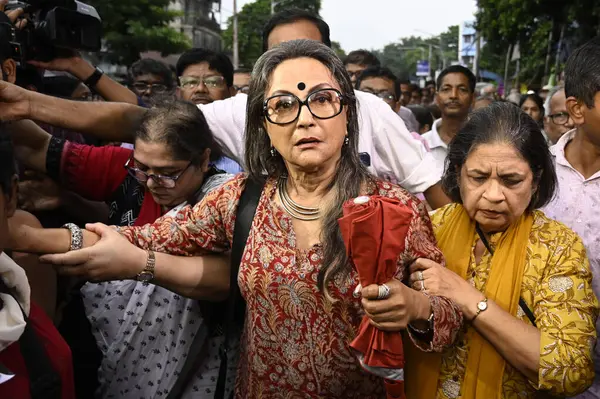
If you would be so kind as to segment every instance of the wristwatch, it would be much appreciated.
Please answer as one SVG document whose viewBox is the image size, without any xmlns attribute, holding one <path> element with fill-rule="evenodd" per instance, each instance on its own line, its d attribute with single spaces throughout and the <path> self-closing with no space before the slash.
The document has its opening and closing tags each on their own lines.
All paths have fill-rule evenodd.
<svg viewBox="0 0 600 399">
<path fill-rule="evenodd" d="M 480 313 L 485 311 L 488 307 L 488 302 L 487 304 L 488 298 L 484 298 L 482 301 L 478 302 L 477 307 L 477 311 L 475 315 L 471 321 L 472 322 L 478 317 Z"/>
<path fill-rule="evenodd" d="M 141 281 L 144 285 L 148 285 L 154 278 L 155 260 L 155 255 L 153 251 L 148 251 L 148 256 L 146 262 L 145 268 L 137 275 L 137 281 Z"/>
<path fill-rule="evenodd" d="M 95 70 L 91 76 L 83 82 L 83 83 L 91 89 L 94 88 L 100 79 L 104 74 L 104 71 L 98 67 L 95 67 Z"/>
</svg>

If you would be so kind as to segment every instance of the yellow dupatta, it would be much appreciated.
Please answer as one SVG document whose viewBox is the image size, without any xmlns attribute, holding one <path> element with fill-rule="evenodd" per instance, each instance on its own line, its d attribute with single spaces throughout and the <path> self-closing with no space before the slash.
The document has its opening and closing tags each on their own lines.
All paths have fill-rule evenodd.
<svg viewBox="0 0 600 399">
<path fill-rule="evenodd" d="M 531 214 L 525 213 L 503 233 L 499 240 L 493 256 L 485 293 L 486 297 L 511 314 L 516 315 L 520 294 L 529 237 L 533 221 Z M 469 350 L 464 379 L 461 383 L 461 399 L 494 399 L 501 398 L 505 361 L 492 345 L 470 326 L 466 336 L 469 343 Z M 471 241 L 475 233 L 475 222 L 471 220 L 462 205 L 457 205 L 449 212 L 443 225 L 435 232 L 438 244 L 446 259 L 446 266 L 466 280 L 466 276 L 472 252 Z M 442 358 L 443 354 L 423 353 L 405 339 L 406 362 L 405 377 L 407 399 L 436 399 Z"/>
</svg>

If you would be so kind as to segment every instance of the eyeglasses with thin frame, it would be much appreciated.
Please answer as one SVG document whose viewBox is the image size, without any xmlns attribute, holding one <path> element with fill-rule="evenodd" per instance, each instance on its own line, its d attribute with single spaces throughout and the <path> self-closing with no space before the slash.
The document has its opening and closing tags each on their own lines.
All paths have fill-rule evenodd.
<svg viewBox="0 0 600 399">
<path fill-rule="evenodd" d="M 568 121 L 570 117 L 568 113 L 563 111 L 564 112 L 559 112 L 555 114 L 548 115 L 548 116 L 552 121 L 554 124 L 559 125 L 565 125 Z"/>
<path fill-rule="evenodd" d="M 388 103 L 392 103 L 396 102 L 396 96 L 392 93 L 388 91 L 378 92 L 373 91 L 369 89 L 365 88 L 360 90 L 362 91 L 373 94 L 378 97 L 382 99 L 386 102 Z"/>
<path fill-rule="evenodd" d="M 267 120 L 272 123 L 278 125 L 285 125 L 295 122 L 299 117 L 303 106 L 307 107 L 309 111 L 315 118 L 323 120 L 333 118 L 341 113 L 346 102 L 346 98 L 338 89 L 329 88 L 325 89 L 321 89 L 311 92 L 303 102 L 298 97 L 291 93 L 274 95 L 266 99 L 263 104 L 263 112 Z"/>
<path fill-rule="evenodd" d="M 157 93 L 161 93 L 167 91 L 167 86 L 163 84 L 155 83 L 147 83 L 139 82 L 132 84 L 132 86 L 136 91 L 140 92 L 145 92 L 149 90 L 152 92 Z"/>
<path fill-rule="evenodd" d="M 196 88 L 201 82 L 208 88 L 221 88 L 225 86 L 225 78 L 222 76 L 213 76 L 203 77 L 188 76 L 184 77 L 180 77 L 180 88 L 188 90 Z"/>
<path fill-rule="evenodd" d="M 192 164 L 192 161 L 180 172 L 176 175 L 171 176 L 165 175 L 149 174 L 143 171 L 138 168 L 131 166 L 133 159 L 131 157 L 124 166 L 128 173 L 138 181 L 141 183 L 145 183 L 151 179 L 157 184 L 165 188 L 174 188 L 179 178 L 189 169 Z"/>
<path fill-rule="evenodd" d="M 249 90 L 249 85 L 238 86 L 234 85 L 233 87 L 236 91 L 237 93 L 241 93 L 248 94 Z"/>
</svg>

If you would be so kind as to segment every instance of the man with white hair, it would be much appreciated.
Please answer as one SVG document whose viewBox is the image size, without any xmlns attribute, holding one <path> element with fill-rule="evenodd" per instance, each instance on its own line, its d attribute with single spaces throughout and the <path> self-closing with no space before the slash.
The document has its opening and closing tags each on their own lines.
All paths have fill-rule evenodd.
<svg viewBox="0 0 600 399">
<path fill-rule="evenodd" d="M 565 89 L 561 86 L 557 86 L 550 91 L 546 99 L 545 105 L 544 130 L 547 138 L 551 145 L 556 144 L 563 135 L 571 130 L 575 127 L 572 119 L 567 111 Z"/>
</svg>

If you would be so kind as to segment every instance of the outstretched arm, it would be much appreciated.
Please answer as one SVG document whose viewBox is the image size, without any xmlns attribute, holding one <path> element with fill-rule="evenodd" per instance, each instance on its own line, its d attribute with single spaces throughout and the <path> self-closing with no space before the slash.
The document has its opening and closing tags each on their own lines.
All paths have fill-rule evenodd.
<svg viewBox="0 0 600 399">
<path fill-rule="evenodd" d="M 138 129 L 146 110 L 135 105 L 122 103 L 69 101 L 29 91 L 9 83 L 0 81 L 0 120 L 7 121 L 30 119 L 56 126 L 96 136 L 102 140 L 132 142 L 134 133 Z"/>
</svg>

